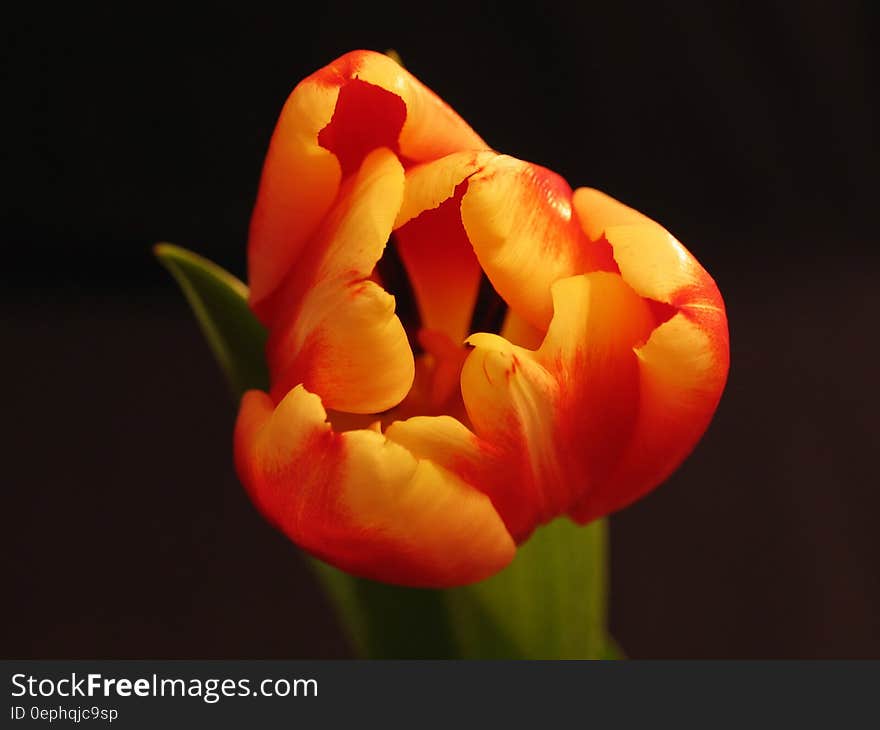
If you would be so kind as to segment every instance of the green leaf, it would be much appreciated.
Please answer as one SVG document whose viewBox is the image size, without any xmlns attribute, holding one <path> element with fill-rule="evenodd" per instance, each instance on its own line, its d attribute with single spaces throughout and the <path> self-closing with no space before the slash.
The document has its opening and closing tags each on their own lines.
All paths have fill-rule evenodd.
<svg viewBox="0 0 880 730">
<path fill-rule="evenodd" d="M 447 590 L 408 589 L 353 577 L 314 558 L 308 559 L 359 656 L 373 658 L 447 658 L 610 659 L 624 656 L 606 633 L 606 569 L 607 529 L 604 519 L 580 528 L 564 518 L 538 529 L 519 549 L 513 563 L 494 577 L 474 585 Z M 220 267 L 184 249 L 162 243 L 155 248 L 156 255 L 178 281 L 236 397 L 249 388 L 268 389 L 268 377 L 264 354 L 266 331 L 249 310 L 245 285 Z"/>
<path fill-rule="evenodd" d="M 177 281 L 192 309 L 204 335 L 227 380 L 236 402 L 246 390 L 254 388 L 267 390 L 270 381 L 264 354 L 267 332 L 247 306 L 248 289 L 242 282 L 219 266 L 185 249 L 166 243 L 159 243 L 154 248 L 155 255 Z"/>
<path fill-rule="evenodd" d="M 563 517 L 537 530 L 519 549 L 513 563 L 500 573 L 478 584 L 448 591 L 452 623 L 461 650 L 467 658 L 496 658 L 575 659 L 603 657 L 606 644 L 606 555 L 607 532 L 605 520 L 599 520 L 583 528 Z"/>
</svg>

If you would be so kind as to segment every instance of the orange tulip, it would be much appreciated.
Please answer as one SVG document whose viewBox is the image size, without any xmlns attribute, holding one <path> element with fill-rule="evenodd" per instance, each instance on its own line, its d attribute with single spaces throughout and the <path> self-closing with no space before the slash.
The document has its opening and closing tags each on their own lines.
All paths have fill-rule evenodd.
<svg viewBox="0 0 880 730">
<path fill-rule="evenodd" d="M 625 506 L 665 480 L 697 443 L 716 409 L 728 370 L 728 333 L 723 301 L 712 279 L 686 249 L 659 224 L 594 189 L 576 189 L 545 168 L 495 153 L 433 93 L 386 56 L 362 51 L 345 55 L 298 85 L 284 107 L 267 156 L 249 239 L 250 305 L 267 327 L 271 392 L 249 391 L 242 400 L 235 436 L 236 463 L 241 479 L 261 511 L 296 543 L 332 564 L 357 575 L 402 585 L 440 587 L 473 583 L 502 569 L 535 527 L 563 514 L 584 524 Z"/>
</svg>

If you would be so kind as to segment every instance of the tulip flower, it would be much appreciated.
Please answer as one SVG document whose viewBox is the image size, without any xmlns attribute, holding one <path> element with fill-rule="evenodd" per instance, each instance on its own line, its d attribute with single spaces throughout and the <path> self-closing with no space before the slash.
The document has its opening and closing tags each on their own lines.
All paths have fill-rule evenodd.
<svg viewBox="0 0 880 730">
<path fill-rule="evenodd" d="M 691 451 L 713 417 L 729 369 L 725 306 L 713 280 L 688 251 L 658 223 L 593 188 L 576 189 L 546 168 L 497 153 L 442 101 L 400 66 L 383 55 L 361 51 L 347 54 L 298 84 L 285 105 L 269 147 L 251 227 L 249 245 L 250 306 L 268 330 L 269 392 L 250 390 L 241 401 L 235 436 L 236 467 L 258 509 L 294 542 L 326 561 L 355 575 L 408 586 L 443 587 L 473 583 L 501 570 L 536 527 L 564 515 L 583 525 L 627 505 L 664 481 Z"/>
</svg>

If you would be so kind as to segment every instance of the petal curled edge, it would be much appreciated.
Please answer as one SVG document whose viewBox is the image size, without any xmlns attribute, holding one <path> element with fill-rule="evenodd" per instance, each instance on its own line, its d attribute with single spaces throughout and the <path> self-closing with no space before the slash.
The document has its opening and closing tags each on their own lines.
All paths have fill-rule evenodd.
<svg viewBox="0 0 880 730">
<path fill-rule="evenodd" d="M 299 83 L 283 107 L 268 150 L 250 228 L 248 258 L 251 306 L 264 323 L 270 323 L 277 308 L 270 297 L 297 259 L 332 204 L 344 173 L 357 170 L 363 158 L 375 147 L 388 147 L 410 162 L 422 162 L 461 150 L 486 148 L 485 142 L 443 101 L 399 65 L 384 55 L 368 51 L 353 51 L 341 57 Z"/>
<path fill-rule="evenodd" d="M 275 407 L 271 398 L 259 391 L 248 391 L 242 401 L 235 432 L 236 467 L 242 481 L 263 514 L 297 544 L 330 563 L 353 574 L 380 581 L 418 587 L 446 587 L 479 581 L 503 568 L 514 557 L 515 545 L 488 498 L 442 467 L 413 455 L 409 450 L 374 431 L 332 432 L 319 398 L 298 385 Z"/>
<path fill-rule="evenodd" d="M 334 205 L 298 265 L 278 291 L 280 315 L 271 330 L 267 347 L 273 395 L 278 402 L 289 390 L 300 383 L 320 396 L 326 407 L 351 413 L 375 413 L 393 407 L 407 395 L 414 378 L 414 359 L 405 331 L 396 314 L 394 298 L 368 279 L 384 249 L 403 196 L 404 174 L 397 157 L 385 148 L 369 153 L 357 175 L 346 180 Z"/>
</svg>

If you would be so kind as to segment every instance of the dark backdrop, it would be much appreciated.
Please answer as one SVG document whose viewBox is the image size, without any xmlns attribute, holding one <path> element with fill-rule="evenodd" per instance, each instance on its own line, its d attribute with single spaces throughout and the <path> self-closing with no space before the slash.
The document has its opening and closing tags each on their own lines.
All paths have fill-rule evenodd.
<svg viewBox="0 0 880 730">
<path fill-rule="evenodd" d="M 600 187 L 663 222 L 713 273 L 729 305 L 732 351 L 730 382 L 712 427 L 692 457 L 663 488 L 612 519 L 612 631 L 632 657 L 880 657 L 880 559 L 877 412 L 878 313 L 876 90 L 874 23 L 866 3 L 550 3 L 519 12 L 512 4 L 451 6 L 317 3 L 280 14 L 249 7 L 237 14 L 184 17 L 176 12 L 38 13 L 6 20 L 5 56 L 2 333 L 4 538 L 2 654 L 9 657 L 339 657 L 349 651 L 294 547 L 259 519 L 234 477 L 230 446 L 234 407 L 178 291 L 149 254 L 154 241 L 170 239 L 244 275 L 246 228 L 268 139 L 283 101 L 299 79 L 351 48 L 398 49 L 409 68 L 447 100 L 497 149 L 555 168 L 573 184 Z"/>
</svg>

